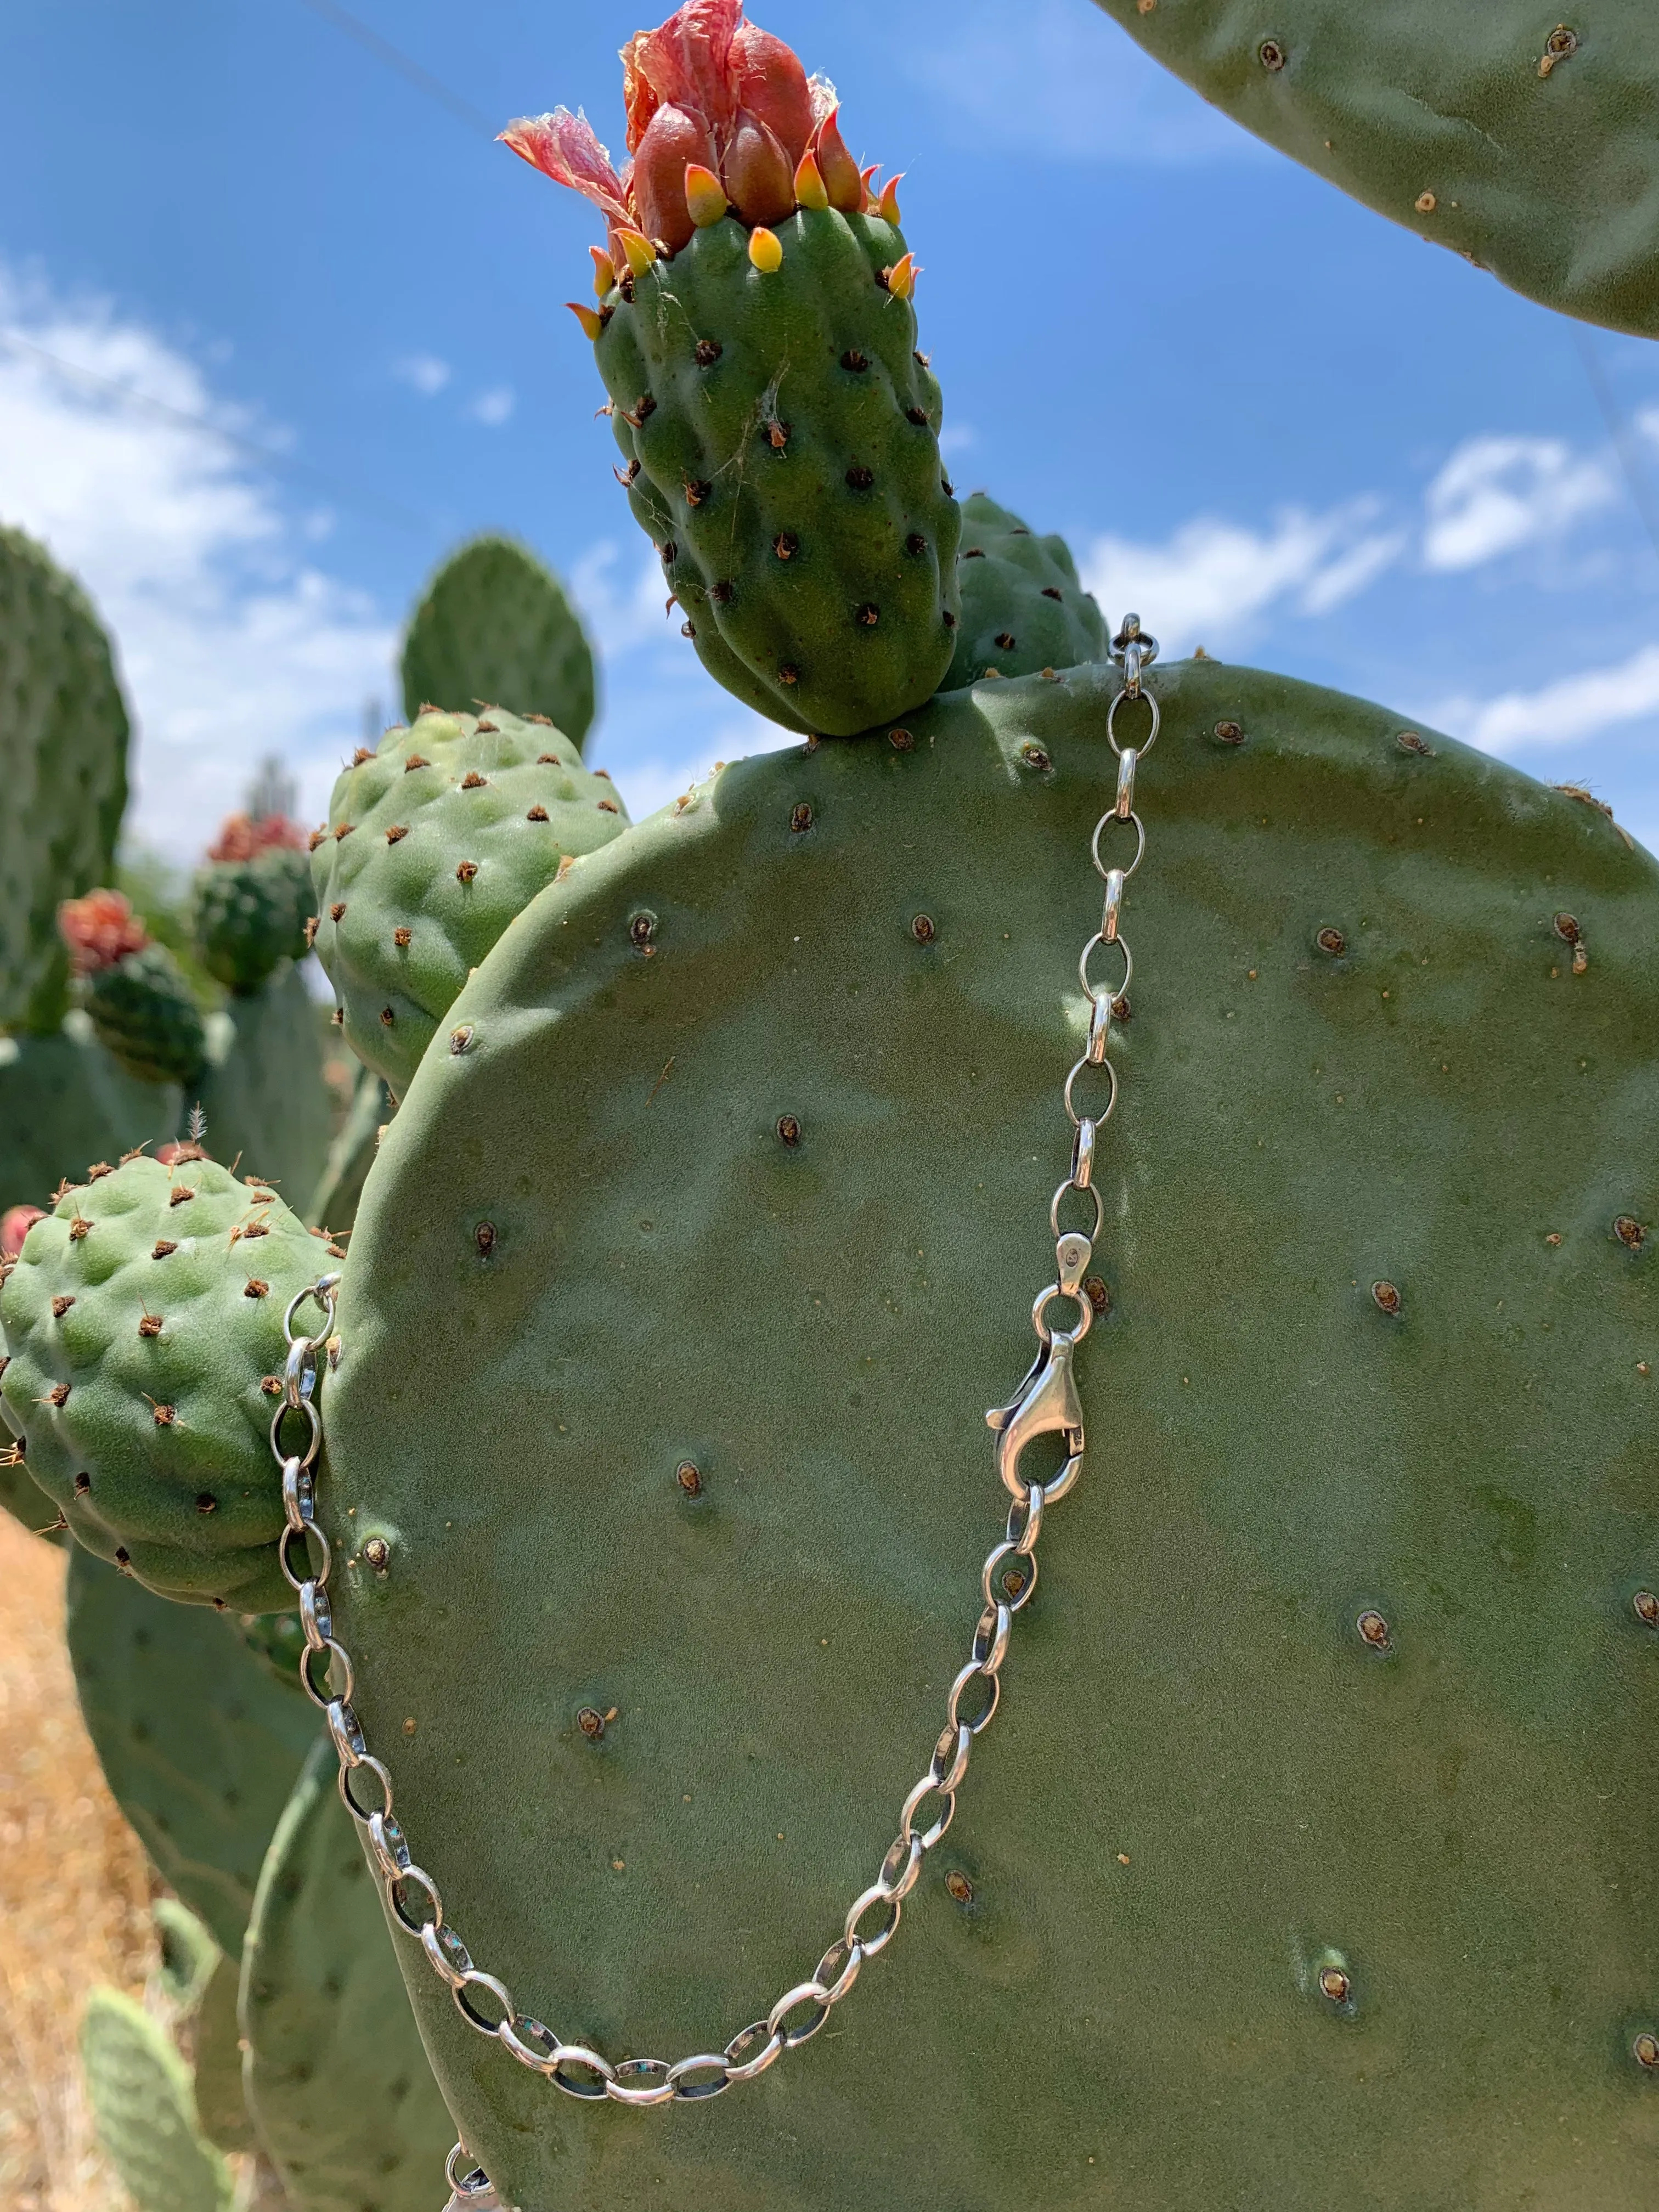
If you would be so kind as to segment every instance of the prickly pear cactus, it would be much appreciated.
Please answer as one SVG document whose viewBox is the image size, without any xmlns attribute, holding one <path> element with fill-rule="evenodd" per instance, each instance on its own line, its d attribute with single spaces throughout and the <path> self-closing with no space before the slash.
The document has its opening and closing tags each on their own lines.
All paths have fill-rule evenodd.
<svg viewBox="0 0 1659 2212">
<path fill-rule="evenodd" d="M 239 1165 L 243 1176 L 273 1185 L 296 1214 L 303 1211 L 326 1164 L 333 1139 L 333 1110 L 323 1073 L 325 1015 L 313 1000 L 297 968 L 287 961 L 256 991 L 234 998 L 210 1028 L 208 1060 L 189 1094 L 205 1114 L 205 1142 L 217 1160 Z"/>
<path fill-rule="evenodd" d="M 80 2030 L 80 2048 L 88 2095 L 98 2136 L 139 2212 L 229 2212 L 234 2193 L 229 2170 L 200 2130 L 189 2071 L 161 2027 L 133 2001 L 113 1989 L 96 1988 L 88 1999 Z"/>
<path fill-rule="evenodd" d="M 1108 631 L 1096 600 L 1082 588 L 1071 550 L 1059 535 L 1038 536 L 1016 515 L 979 491 L 963 504 L 963 534 L 958 561 L 962 611 L 956 652 L 942 689 L 956 689 L 993 675 L 1006 678 L 1107 659 Z"/>
<path fill-rule="evenodd" d="M 350 1231 L 363 1186 L 377 1152 L 380 1130 L 389 1121 L 393 1109 L 392 1097 L 382 1079 L 370 1069 L 363 1069 L 357 1078 L 348 1116 L 334 1139 L 323 1174 L 314 1189 L 305 1216 L 309 1225 L 323 1227 L 336 1235 Z"/>
<path fill-rule="evenodd" d="M 148 1084 L 135 1078 L 99 1042 L 84 1011 L 71 1011 L 58 1031 L 47 1036 L 26 1032 L 0 1039 L 0 1206 L 44 1201 L 60 1182 L 81 1173 L 92 1158 L 116 1158 L 125 1151 L 173 1137 L 180 1124 L 180 1094 L 176 1085 Z"/>
<path fill-rule="evenodd" d="M 498 704 L 519 716 L 544 715 L 579 745 L 586 736 L 595 713 L 595 675 L 592 652 L 583 628 L 558 579 L 527 549 L 510 539 L 484 535 L 465 544 L 445 562 L 430 580 L 406 630 L 400 662 L 405 716 L 412 724 L 429 703 L 458 712 Z"/>
<path fill-rule="evenodd" d="M 192 1085 L 208 1058 L 205 1021 L 175 957 L 166 946 L 153 941 L 125 895 L 100 888 L 62 907 L 59 928 L 86 994 L 86 1008 L 99 1040 L 133 1079 L 151 1085 Z"/>
<path fill-rule="evenodd" d="M 222 1954 L 205 1922 L 175 1898 L 161 1898 L 152 1905 L 152 1920 L 157 1940 L 159 1957 L 155 1979 L 167 2004 L 179 2016 L 193 2015 L 202 2002 Z"/>
<path fill-rule="evenodd" d="M 0 814 L 0 1027 L 54 1034 L 67 1004 L 68 966 L 55 923 L 59 903 L 108 878 L 125 801 L 129 723 L 107 638 L 81 586 L 19 530 L 0 527 L 0 788 L 6 795 Z"/>
<path fill-rule="evenodd" d="M 307 948 L 307 924 L 312 910 L 310 875 L 304 831 L 282 816 L 257 819 L 242 813 L 226 821 L 197 875 L 192 894 L 192 933 L 199 957 L 209 973 L 234 994 L 256 993 L 282 964 L 302 959 Z"/>
<path fill-rule="evenodd" d="M 246 2096 L 262 2142 L 280 2173 L 294 2212 L 430 2212 L 455 2131 L 427 2061 L 402 1983 L 374 1883 L 339 1795 L 334 1747 L 323 1740 L 309 1759 L 276 1830 L 262 1872 L 244 1954 L 241 1989 Z"/>
<path fill-rule="evenodd" d="M 163 1880 L 205 1923 L 227 1956 L 238 1957 L 264 1855 L 295 1778 L 320 1726 L 315 1709 L 297 1689 L 275 1680 L 228 1623 L 204 1609 L 170 1603 L 76 1547 L 70 1554 L 66 1631 L 81 1710 L 111 1790 Z"/>
<path fill-rule="evenodd" d="M 829 2033 L 683 2125 L 566 2099 L 465 2023 L 414 1942 L 399 1949 L 440 2086 L 505 2202 L 573 2212 L 850 2212 L 874 2203 L 1274 2207 L 1648 2207 L 1659 2130 L 1659 1929 L 1650 1865 L 1659 1776 L 1633 1749 L 1659 1737 L 1659 1520 L 1652 1443 L 1659 1180 L 1659 872 L 1599 814 L 1376 707 L 1208 661 L 1152 672 L 1164 724 L 1138 783 L 1151 843 L 1133 888 L 1135 969 L 1118 1105 L 1096 1167 L 1104 1211 L 1079 1375 L 1092 1449 L 1085 1484 L 1048 1516 L 1042 1571 L 948 1837 Z M 451 1929 L 527 2014 L 617 2057 L 714 2050 L 807 1972 L 877 1866 L 968 1641 L 1004 1506 L 981 1409 L 1011 1392 L 1031 1354 L 1025 1299 L 1053 1274 L 1048 1206 L 1070 1148 L 1059 1089 L 1086 1035 L 1077 951 L 1101 915 L 1088 839 L 1113 787 L 1106 670 L 979 685 L 866 740 L 755 759 L 589 860 L 505 936 L 453 1008 L 473 1048 L 434 1057 L 390 1128 L 360 1212 L 341 1303 L 323 1515 L 335 1547 L 334 1629 L 356 1662 L 356 1707 Z"/>
<path fill-rule="evenodd" d="M 243 1182 L 188 1147 L 169 1167 L 145 1156 L 96 1170 L 31 1227 L 0 1291 L 0 1319 L 10 1357 L 0 1385 L 32 1475 L 84 1546 L 165 1595 L 262 1613 L 293 1604 L 275 1549 L 284 1518 L 269 1435 L 285 1352 L 282 1318 L 288 1302 L 329 1265 L 325 1251 L 270 1190 Z"/>
<path fill-rule="evenodd" d="M 695 0 L 655 32 L 639 34 L 624 54 L 632 174 L 619 179 L 586 122 L 563 111 L 512 125 L 506 143 L 556 180 L 585 192 L 607 216 L 613 252 L 597 256 L 599 307 L 578 310 L 595 340 L 631 509 L 654 544 L 702 665 L 745 703 L 792 728 L 839 735 L 908 711 L 933 694 L 950 665 L 956 635 L 958 513 L 939 455 L 941 395 L 917 342 L 914 262 L 899 228 L 896 191 L 874 196 L 840 138 L 833 87 L 808 80 L 787 46 L 743 21 L 740 0 Z"/>
<path fill-rule="evenodd" d="M 1149 8 L 1146 0 L 1097 0 L 1141 46 L 1237 121 L 1384 215 L 1461 253 L 1519 291 L 1574 317 L 1650 337 L 1659 333 L 1659 234 L 1652 213 L 1659 181 L 1659 145 L 1647 123 L 1659 98 L 1659 52 L 1651 11 L 1635 0 L 1590 0 L 1562 22 L 1519 0 L 1449 9 L 1431 0 L 1283 0 L 1270 15 L 1249 0 L 1192 0 Z"/>
<path fill-rule="evenodd" d="M 495 709 L 483 717 L 434 712 L 386 732 L 374 753 L 364 750 L 334 786 L 328 824 L 312 854 L 317 911 L 316 950 L 340 1002 L 344 1035 L 355 1053 L 401 1097 L 462 984 L 508 924 L 570 859 L 614 838 L 627 820 L 609 777 L 586 772 L 575 744 L 557 729 Z"/>
<path fill-rule="evenodd" d="M 237 1959 L 220 1956 L 192 2024 L 193 2088 L 202 2133 L 222 2152 L 251 2153 L 261 2149 L 258 2136 L 247 2110 L 242 2083 L 243 2064 L 237 2006 L 241 1969 Z"/>
</svg>

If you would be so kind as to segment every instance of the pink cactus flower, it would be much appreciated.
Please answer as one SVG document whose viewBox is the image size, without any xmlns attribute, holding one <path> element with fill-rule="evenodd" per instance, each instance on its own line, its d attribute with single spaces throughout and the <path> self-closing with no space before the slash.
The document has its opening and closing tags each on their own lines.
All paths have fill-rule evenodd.
<svg viewBox="0 0 1659 2212">
<path fill-rule="evenodd" d="M 18 1258 L 29 1228 L 37 1221 L 46 1218 L 42 1209 L 28 1205 L 17 1205 L 0 1215 L 0 1264 L 9 1263 Z"/>
<path fill-rule="evenodd" d="M 144 949 L 149 940 L 143 926 L 125 896 L 106 889 L 96 889 L 82 898 L 64 902 L 58 912 L 58 929 L 70 951 L 76 975 L 84 976 L 116 966 L 127 954 Z"/>
</svg>

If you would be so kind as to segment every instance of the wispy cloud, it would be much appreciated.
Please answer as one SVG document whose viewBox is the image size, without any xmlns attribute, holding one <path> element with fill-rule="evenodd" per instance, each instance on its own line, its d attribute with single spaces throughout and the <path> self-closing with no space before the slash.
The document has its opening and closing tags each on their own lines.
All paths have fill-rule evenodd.
<svg viewBox="0 0 1659 2212">
<path fill-rule="evenodd" d="M 1088 546 L 1080 564 L 1085 584 L 1114 621 L 1128 607 L 1146 611 L 1168 653 L 1188 653 L 1197 643 L 1232 645 L 1255 630 L 1270 609 L 1287 604 L 1303 613 L 1323 614 L 1372 582 L 1404 548 L 1403 533 L 1376 528 L 1376 502 L 1365 499 L 1320 515 L 1287 508 L 1265 531 L 1215 518 L 1196 518 L 1161 544 L 1137 543 L 1109 534 Z"/>
<path fill-rule="evenodd" d="M 0 517 L 40 538 L 88 587 L 116 640 L 140 735 L 131 825 L 143 840 L 183 860 L 198 854 L 222 816 L 238 804 L 254 763 L 275 750 L 299 771 L 307 813 L 320 816 L 339 752 L 355 741 L 362 700 L 386 689 L 393 635 L 368 597 L 321 572 L 305 555 L 307 532 L 230 446 L 191 423 L 137 404 L 108 390 L 110 381 L 171 409 L 245 431 L 252 426 L 221 404 L 196 362 L 100 299 L 66 301 L 0 268 L 0 319 L 30 346 L 0 345 Z M 75 363 L 106 381 L 98 386 L 56 368 L 41 355 Z"/>
<path fill-rule="evenodd" d="M 1431 719 L 1466 740 L 1502 757 L 1583 744 L 1610 729 L 1659 713 L 1659 646 L 1647 646 L 1623 661 L 1599 669 L 1578 671 L 1532 690 L 1512 690 L 1484 702 L 1463 696 L 1444 702 Z"/>
<path fill-rule="evenodd" d="M 974 148 L 1073 162 L 1181 164 L 1216 160 L 1261 158 L 1255 141 L 1157 65 L 1103 15 L 1066 0 L 1030 0 L 1015 10 L 994 0 L 967 0 L 953 12 L 948 35 L 894 51 L 896 65 L 929 91 Z"/>
<path fill-rule="evenodd" d="M 512 387 L 502 386 L 489 389 L 475 398 L 466 410 L 471 419 L 486 427 L 499 428 L 505 424 L 514 414 L 517 397 Z"/>
<path fill-rule="evenodd" d="M 435 397 L 451 380 L 452 371 L 449 364 L 437 356 L 423 352 L 401 357 L 393 365 L 393 374 L 423 397 Z"/>
<path fill-rule="evenodd" d="M 1550 436 L 1481 435 L 1468 440 L 1453 453 L 1427 489 L 1422 557 L 1430 570 L 1467 570 L 1539 540 L 1556 536 L 1578 518 L 1607 506 L 1619 495 L 1612 473 L 1601 459 L 1577 453 L 1565 441 Z"/>
</svg>

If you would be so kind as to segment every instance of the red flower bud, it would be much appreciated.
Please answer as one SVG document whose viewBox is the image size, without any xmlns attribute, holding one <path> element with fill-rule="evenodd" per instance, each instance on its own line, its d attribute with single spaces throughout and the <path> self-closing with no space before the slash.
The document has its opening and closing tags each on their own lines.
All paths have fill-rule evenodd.
<svg viewBox="0 0 1659 2212">
<path fill-rule="evenodd" d="M 766 125 L 781 143 L 793 173 L 811 140 L 814 124 L 812 97 L 801 62 L 782 40 L 750 23 L 741 23 L 732 42 L 730 71 L 738 108 Z"/>
<path fill-rule="evenodd" d="M 670 104 L 657 108 L 636 151 L 633 173 L 633 187 L 640 228 L 651 239 L 661 240 L 672 253 L 688 243 L 696 230 L 686 199 L 685 171 L 690 164 L 714 169 L 718 165 L 713 139 L 701 117 Z"/>
<path fill-rule="evenodd" d="M 76 975 L 85 976 L 114 966 L 129 953 L 142 950 L 150 942 L 143 924 L 124 895 L 100 888 L 78 899 L 64 902 L 59 908 L 58 926 Z"/>
<path fill-rule="evenodd" d="M 812 141 L 812 149 L 827 191 L 830 206 L 846 214 L 860 210 L 865 197 L 863 176 L 843 141 L 837 125 L 838 108 L 832 108 L 818 125 Z"/>
<path fill-rule="evenodd" d="M 750 227 L 773 225 L 784 220 L 794 209 L 793 167 L 777 137 L 764 124 L 753 118 L 744 118 L 726 150 L 721 170 L 726 188 L 738 215 Z"/>
</svg>

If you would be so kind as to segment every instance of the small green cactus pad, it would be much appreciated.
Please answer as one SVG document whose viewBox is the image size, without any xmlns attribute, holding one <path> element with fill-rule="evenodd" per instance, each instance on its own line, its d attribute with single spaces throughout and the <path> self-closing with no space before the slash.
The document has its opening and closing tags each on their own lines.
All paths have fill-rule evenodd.
<svg viewBox="0 0 1659 2212">
<path fill-rule="evenodd" d="M 343 1008 L 344 1035 L 355 1053 L 401 1097 L 471 969 L 481 963 L 507 926 L 556 874 L 564 858 L 588 852 L 614 838 L 627 821 L 611 780 L 584 769 L 577 744 L 556 728 L 497 710 L 483 717 L 435 712 L 386 732 L 374 753 L 357 761 L 337 780 L 331 799 L 328 830 L 312 857 L 319 919 L 315 947 Z"/>
<path fill-rule="evenodd" d="M 689 245 L 613 293 L 597 349 L 634 514 L 658 548 L 704 667 L 739 699 L 790 729 L 847 734 L 915 708 L 936 690 L 951 661 L 957 610 L 956 556 L 960 517 L 939 459 L 940 389 L 916 347 L 915 311 L 879 280 L 906 252 L 902 234 L 878 216 L 802 208 L 777 226 L 782 264 L 769 273 L 751 264 L 748 234 L 734 217 L 697 231 Z"/>
<path fill-rule="evenodd" d="M 957 689 L 993 674 L 1008 678 L 1107 659 L 1108 630 L 1094 598 L 1082 588 L 1071 550 L 1059 535 L 1038 536 L 1018 516 L 977 491 L 963 503 L 963 538 L 957 561 L 962 605 L 956 652 L 941 690 Z"/>
<path fill-rule="evenodd" d="M 411 723 L 431 704 L 456 712 L 497 704 L 517 715 L 542 714 L 580 745 L 595 717 L 595 677 L 592 647 L 559 580 L 527 548 L 503 537 L 483 536 L 463 545 L 438 568 L 410 618 L 402 649 L 401 672 L 405 715 Z"/>
<path fill-rule="evenodd" d="M 172 1137 L 179 1126 L 181 1097 L 177 1087 L 141 1082 L 131 1076 L 96 1039 L 86 1014 L 76 1010 L 57 1034 L 0 1037 L 0 1212 L 16 1203 L 43 1204 L 59 1182 L 82 1176 L 94 1159 L 116 1160 L 123 1152 Z"/>
<path fill-rule="evenodd" d="M 1638 2046 L 1658 2025 L 1659 1636 L 1635 1600 L 1658 1587 L 1659 870 L 1598 811 L 1369 704 L 1208 660 L 1152 671 L 1164 725 L 1137 785 L 1150 842 L 1124 912 L 1136 959 L 1119 1101 L 1095 1166 L 1104 1211 L 1078 1371 L 1091 1446 L 1084 1483 L 1045 1517 L 1041 1582 L 1013 1638 L 1000 1709 L 897 1934 L 816 2042 L 678 2125 L 564 2099 L 466 2026 L 414 1943 L 399 1948 L 440 2086 L 505 2202 L 568 2212 L 866 2212 L 869 2205 L 1390 2208 L 1508 2212 L 1522 2201 L 1647 2212 L 1659 2142 L 1659 2088 Z M 455 1006 L 472 1049 L 429 1062 L 383 1142 L 346 1267 L 323 1500 L 359 1714 L 451 1926 L 524 2011 L 615 2057 L 714 2049 L 809 1972 L 876 1868 L 933 1745 L 1006 1504 L 982 1410 L 1012 1395 L 1033 1352 L 1028 1302 L 1054 1275 L 1048 1206 L 1071 1150 L 1060 1086 L 1085 1042 L 1077 957 L 1102 912 L 1088 841 L 1115 787 L 1105 669 L 950 694 L 889 735 L 757 758 L 586 862 L 506 936 Z"/>
<path fill-rule="evenodd" d="M 82 588 L 22 532 L 0 526 L 0 789 L 6 794 L 0 813 L 0 1027 L 55 1032 L 66 1005 L 68 959 L 56 928 L 58 904 L 109 878 L 127 793 L 128 718 L 106 634 Z"/>
<path fill-rule="evenodd" d="M 243 859 L 208 862 L 197 874 L 192 894 L 191 928 L 198 953 L 208 972 L 235 994 L 257 991 L 282 963 L 301 959 L 307 949 L 307 924 L 312 912 L 310 871 L 306 854 L 279 844 Z"/>
<path fill-rule="evenodd" d="M 246 2095 L 264 2148 L 279 2171 L 295 2212 L 432 2212 L 455 2130 L 429 2068 L 402 1982 L 375 1884 L 337 1790 L 337 1760 L 331 1741 L 316 1745 L 275 1833 L 262 1873 L 245 1949 L 241 1990 Z"/>
<path fill-rule="evenodd" d="M 176 957 L 164 945 L 152 942 L 85 977 L 86 1007 L 99 1040 L 134 1079 L 150 1085 L 193 1085 L 207 1060 L 207 1025 Z"/>
<path fill-rule="evenodd" d="M 217 1160 L 238 1165 L 240 1175 L 273 1185 L 296 1215 L 305 1207 L 326 1164 L 333 1138 L 333 1110 L 323 1073 L 327 1013 L 312 997 L 298 969 L 287 962 L 258 992 L 232 999 L 210 1035 L 208 1063 L 188 1095 L 188 1103 L 200 1104 L 206 1116 L 204 1143 Z"/>
<path fill-rule="evenodd" d="M 202 2132 L 222 2151 L 244 2153 L 259 2150 L 259 2138 L 247 2109 L 243 2087 L 243 2057 L 237 2006 L 241 1970 L 238 1960 L 221 1956 L 208 1984 L 192 2026 L 191 2044 L 196 2105 Z"/>
<path fill-rule="evenodd" d="M 394 1109 L 391 1095 L 380 1075 L 364 1068 L 358 1076 L 349 1114 L 331 1145 L 324 1172 L 313 1193 L 305 1217 L 309 1225 L 323 1227 L 336 1235 L 351 1229 L 364 1183 L 377 1153 L 380 1129 L 389 1121 Z"/>
<path fill-rule="evenodd" d="M 152 1919 L 156 1936 L 159 1957 L 155 1980 L 168 2005 L 179 2014 L 189 2016 L 197 2010 L 222 1955 L 206 1923 L 177 1899 L 161 1898 L 152 1905 Z"/>
<path fill-rule="evenodd" d="M 323 1248 L 267 1189 L 243 1183 L 210 1159 L 184 1158 L 169 1168 L 143 1156 L 63 1194 L 54 1212 L 34 1224 L 0 1292 L 0 1319 L 10 1358 L 1 1387 L 33 1479 L 65 1515 L 76 1540 L 165 1595 L 196 1603 L 226 1601 L 252 1613 L 292 1606 L 276 1549 L 284 1517 L 268 1431 L 276 1401 L 264 1385 L 283 1371 L 284 1307 L 330 1264 Z"/>
<path fill-rule="evenodd" d="M 80 2030 L 81 2058 L 96 2134 L 139 2212 L 228 2212 L 234 2193 L 229 2172 L 216 2150 L 200 2133 L 189 2071 L 161 2027 L 139 2005 L 118 1990 L 100 1987 L 89 1996 Z"/>
<path fill-rule="evenodd" d="M 204 1609 L 171 1604 L 77 1548 L 70 1552 L 67 1610 L 68 1642 L 82 1712 L 112 1791 L 161 1877 L 204 1921 L 227 1956 L 238 1957 L 264 1853 L 301 1764 L 321 1725 L 315 1710 L 301 1693 L 276 1681 L 240 1641 L 235 1626 Z"/>
<path fill-rule="evenodd" d="M 277 1680 L 295 1690 L 301 1688 L 301 1662 L 306 1646 L 303 1629 L 298 1614 L 293 1611 L 255 1615 L 244 1613 L 235 1617 L 245 1645 Z"/>
<path fill-rule="evenodd" d="M 1380 212 L 1490 270 L 1514 289 L 1577 319 L 1650 337 L 1659 334 L 1659 143 L 1650 121 L 1659 101 L 1659 46 L 1652 10 L 1639 0 L 1586 0 L 1563 21 L 1519 0 L 1448 9 L 1435 0 L 1285 0 L 1270 12 L 1251 0 L 1097 0 L 1143 47 L 1237 122 Z"/>
</svg>

